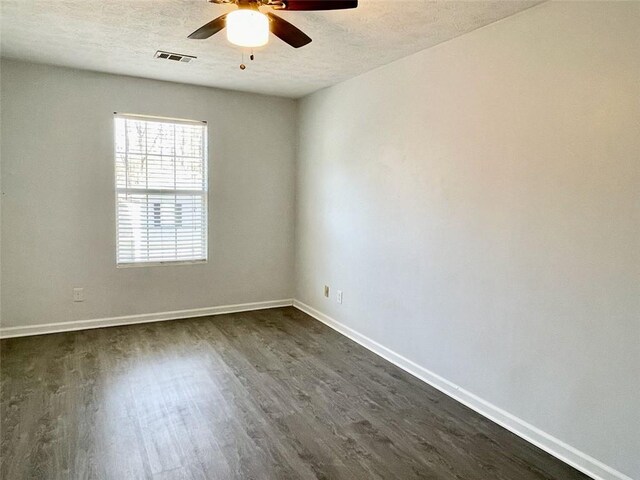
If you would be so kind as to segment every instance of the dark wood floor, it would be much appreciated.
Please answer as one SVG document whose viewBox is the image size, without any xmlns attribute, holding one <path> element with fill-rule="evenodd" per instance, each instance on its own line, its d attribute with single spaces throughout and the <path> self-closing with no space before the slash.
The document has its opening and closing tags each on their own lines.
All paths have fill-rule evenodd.
<svg viewBox="0 0 640 480">
<path fill-rule="evenodd" d="M 2 341 L 1 454 L 2 479 L 382 479 L 586 479 L 583 475 L 293 308 L 285 308 L 212 317 L 6 340 Z"/>
</svg>

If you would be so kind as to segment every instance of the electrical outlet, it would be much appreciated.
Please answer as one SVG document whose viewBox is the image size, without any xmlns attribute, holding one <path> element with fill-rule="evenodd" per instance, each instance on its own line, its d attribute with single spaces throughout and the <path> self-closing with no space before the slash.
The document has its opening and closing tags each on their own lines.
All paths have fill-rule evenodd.
<svg viewBox="0 0 640 480">
<path fill-rule="evenodd" d="M 324 296 L 327 298 L 329 298 L 330 294 L 330 291 L 329 286 L 325 285 L 324 288 Z"/>
<path fill-rule="evenodd" d="M 73 301 L 76 302 L 83 302 L 85 298 L 84 297 L 84 289 L 79 287 L 75 287 L 74 289 L 73 287 Z"/>
<path fill-rule="evenodd" d="M 336 296 L 337 303 L 342 304 L 343 300 L 343 292 L 340 290 L 338 290 Z"/>
</svg>

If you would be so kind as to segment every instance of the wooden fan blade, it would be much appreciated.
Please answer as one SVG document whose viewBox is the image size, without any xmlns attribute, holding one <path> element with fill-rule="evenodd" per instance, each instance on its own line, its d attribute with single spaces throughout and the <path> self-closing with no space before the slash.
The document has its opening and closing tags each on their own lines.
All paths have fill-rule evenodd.
<svg viewBox="0 0 640 480">
<path fill-rule="evenodd" d="M 284 6 L 283 10 L 294 11 L 333 10 L 357 8 L 358 4 L 358 0 L 284 0 Z"/>
<path fill-rule="evenodd" d="M 204 39 L 208 38 L 217 33 L 221 30 L 226 27 L 226 20 L 227 14 L 224 14 L 201 27 L 188 36 L 188 38 L 193 39 Z"/>
<path fill-rule="evenodd" d="M 308 44 L 313 40 L 299 29 L 290 23 L 270 12 L 266 13 L 271 21 L 271 32 L 285 42 L 295 48 L 299 48 Z"/>
</svg>

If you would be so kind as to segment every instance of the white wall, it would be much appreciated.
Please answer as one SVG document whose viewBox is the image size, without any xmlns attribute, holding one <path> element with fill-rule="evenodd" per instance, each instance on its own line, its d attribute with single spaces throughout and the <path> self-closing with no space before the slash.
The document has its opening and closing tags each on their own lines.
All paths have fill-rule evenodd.
<svg viewBox="0 0 640 480">
<path fill-rule="evenodd" d="M 291 298 L 293 291 L 293 213 L 296 105 L 293 100 L 79 71 L 3 60 L 1 68 L 2 115 L 1 119 L 3 212 L 2 225 L 2 327 L 20 326 Z M 116 269 L 113 134 L 114 111 L 209 121 L 210 166 L 209 225 L 209 263 L 201 265 Z M 86 302 L 72 303 L 72 287 L 85 287 Z"/>
<path fill-rule="evenodd" d="M 595 458 L 635 478 L 640 478 L 640 6 L 636 2 L 551 2 L 315 94 L 301 101 L 300 110 L 296 237 L 297 299 Z M 322 297 L 323 284 L 345 291 L 343 305 Z"/>
</svg>

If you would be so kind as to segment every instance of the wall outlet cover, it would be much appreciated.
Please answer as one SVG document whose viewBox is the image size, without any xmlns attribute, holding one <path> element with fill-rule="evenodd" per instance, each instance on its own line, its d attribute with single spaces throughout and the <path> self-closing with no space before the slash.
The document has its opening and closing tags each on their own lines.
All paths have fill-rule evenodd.
<svg viewBox="0 0 640 480">
<path fill-rule="evenodd" d="M 84 289 L 79 287 L 75 287 L 73 290 L 73 301 L 76 302 L 83 302 L 84 300 Z"/>
</svg>

